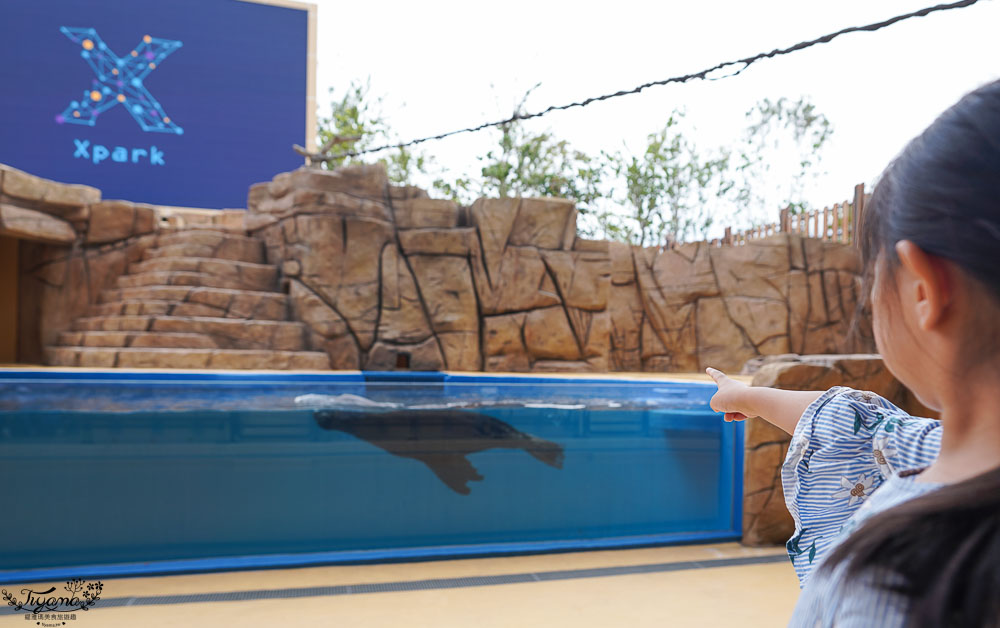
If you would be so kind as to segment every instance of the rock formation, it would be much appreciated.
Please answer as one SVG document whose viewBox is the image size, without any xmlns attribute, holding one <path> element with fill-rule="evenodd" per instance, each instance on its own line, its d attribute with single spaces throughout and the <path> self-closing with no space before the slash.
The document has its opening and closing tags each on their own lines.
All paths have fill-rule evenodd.
<svg viewBox="0 0 1000 628">
<path fill-rule="evenodd" d="M 865 319 L 849 334 L 858 299 L 858 257 L 852 247 L 784 233 L 731 248 L 691 242 L 669 250 L 578 238 L 574 203 L 558 198 L 479 199 L 468 207 L 429 197 L 419 188 L 391 185 L 382 166 L 353 166 L 331 171 L 303 168 L 250 187 L 247 210 L 196 211 L 101 199 L 97 189 L 51 182 L 5 166 L 0 167 L 0 238 L 19 245 L 20 361 L 70 365 L 196 367 L 384 369 L 541 372 L 698 371 L 709 365 L 732 371 L 754 358 L 773 354 L 863 351 L 873 349 Z"/>
<path fill-rule="evenodd" d="M 429 199 L 419 188 L 392 186 L 380 166 L 354 166 L 330 172 L 303 168 L 251 187 L 246 222 L 249 232 L 265 240 L 268 261 L 282 269 L 297 316 L 309 326 L 312 346 L 326 350 L 335 368 L 513 371 L 698 371 L 709 365 L 734 371 L 756 356 L 794 352 L 819 353 L 872 349 L 865 320 L 850 334 L 858 299 L 859 261 L 850 246 L 783 234 L 737 247 L 716 247 L 694 242 L 668 251 L 576 237 L 576 209 L 571 201 L 549 198 L 480 199 L 467 208 L 446 200 Z"/>
</svg>

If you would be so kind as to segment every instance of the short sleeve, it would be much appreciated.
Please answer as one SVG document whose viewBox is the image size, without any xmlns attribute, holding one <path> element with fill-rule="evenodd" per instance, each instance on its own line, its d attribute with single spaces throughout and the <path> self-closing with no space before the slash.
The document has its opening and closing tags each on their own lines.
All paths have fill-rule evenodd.
<svg viewBox="0 0 1000 628">
<path fill-rule="evenodd" d="M 795 428 L 781 472 L 785 501 L 795 523 L 795 533 L 786 545 L 801 585 L 805 584 L 813 569 L 828 552 L 846 522 L 888 476 L 907 469 L 927 466 L 936 458 L 940 445 L 940 422 L 932 419 L 912 417 L 885 399 L 873 393 L 844 387 L 834 387 L 824 393 L 806 409 Z"/>
</svg>

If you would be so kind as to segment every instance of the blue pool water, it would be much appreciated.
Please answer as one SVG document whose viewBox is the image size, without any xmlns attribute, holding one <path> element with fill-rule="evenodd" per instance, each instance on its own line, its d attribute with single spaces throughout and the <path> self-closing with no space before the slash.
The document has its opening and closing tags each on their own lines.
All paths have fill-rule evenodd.
<svg viewBox="0 0 1000 628">
<path fill-rule="evenodd" d="M 36 372 L 0 370 L 0 470 L 5 504 L 0 522 L 0 582 L 411 558 L 731 539 L 739 537 L 742 464 L 742 424 L 725 422 L 706 405 L 715 387 L 704 383 L 385 373 L 355 374 Z"/>
</svg>

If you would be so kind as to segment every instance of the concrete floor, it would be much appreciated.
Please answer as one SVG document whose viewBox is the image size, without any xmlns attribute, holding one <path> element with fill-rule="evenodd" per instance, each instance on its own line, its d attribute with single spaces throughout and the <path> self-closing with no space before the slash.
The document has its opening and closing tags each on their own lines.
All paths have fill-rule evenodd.
<svg viewBox="0 0 1000 628">
<path fill-rule="evenodd" d="M 772 627 L 786 624 L 799 593 L 796 577 L 788 560 L 732 566 L 718 566 L 727 559 L 765 560 L 786 555 L 783 548 L 753 549 L 727 543 L 720 544 L 371 565 L 319 567 L 139 578 L 105 579 L 103 597 L 92 609 L 65 623 L 72 628 L 239 626 L 244 627 L 301 626 L 362 627 L 366 628 L 415 626 L 452 627 L 508 627 L 707 626 Z M 289 590 L 286 598 L 216 601 L 155 600 L 148 596 L 195 595 L 383 583 L 399 585 L 427 580 L 551 572 L 566 569 L 557 579 L 507 584 L 479 584 L 475 586 L 436 583 L 422 590 L 330 594 Z M 594 576 L 576 570 L 660 564 L 652 573 Z M 0 626 L 26 626 L 24 614 L 0 615 Z M 59 621 L 43 621 L 41 625 L 60 626 Z"/>
</svg>

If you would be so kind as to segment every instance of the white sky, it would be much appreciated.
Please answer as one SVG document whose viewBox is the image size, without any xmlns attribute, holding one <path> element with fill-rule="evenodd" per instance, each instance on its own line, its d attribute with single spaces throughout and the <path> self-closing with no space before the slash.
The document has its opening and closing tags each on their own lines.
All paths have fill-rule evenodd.
<svg viewBox="0 0 1000 628">
<path fill-rule="evenodd" d="M 352 79 L 371 77 L 371 95 L 383 97 L 383 113 L 402 140 L 507 117 L 526 90 L 541 81 L 527 103 L 530 111 L 702 69 L 721 62 L 810 39 L 844 27 L 869 23 L 935 4 L 932 0 L 842 0 L 833 4 L 784 0 L 617 1 L 613 2 L 525 0 L 494 2 L 424 0 L 420 2 L 313 0 L 319 7 L 317 97 L 325 108 L 330 85 L 341 95 Z M 835 133 L 823 153 L 823 175 L 807 190 L 807 200 L 818 207 L 849 199 L 856 183 L 871 182 L 905 143 L 966 92 L 1000 75 L 1000 1 L 983 0 L 975 6 L 918 17 L 873 33 L 857 33 L 787 56 L 759 62 L 735 78 L 660 87 L 579 109 L 554 113 L 526 124 L 534 131 L 548 130 L 585 152 L 644 148 L 646 135 L 660 129 L 672 108 L 685 108 L 695 131 L 692 138 L 702 148 L 733 144 L 745 125 L 744 113 L 760 99 L 807 96 L 833 123 Z M 454 174 L 478 172 L 477 160 L 495 141 L 495 133 L 484 131 L 420 145 L 423 151 Z"/>
</svg>

